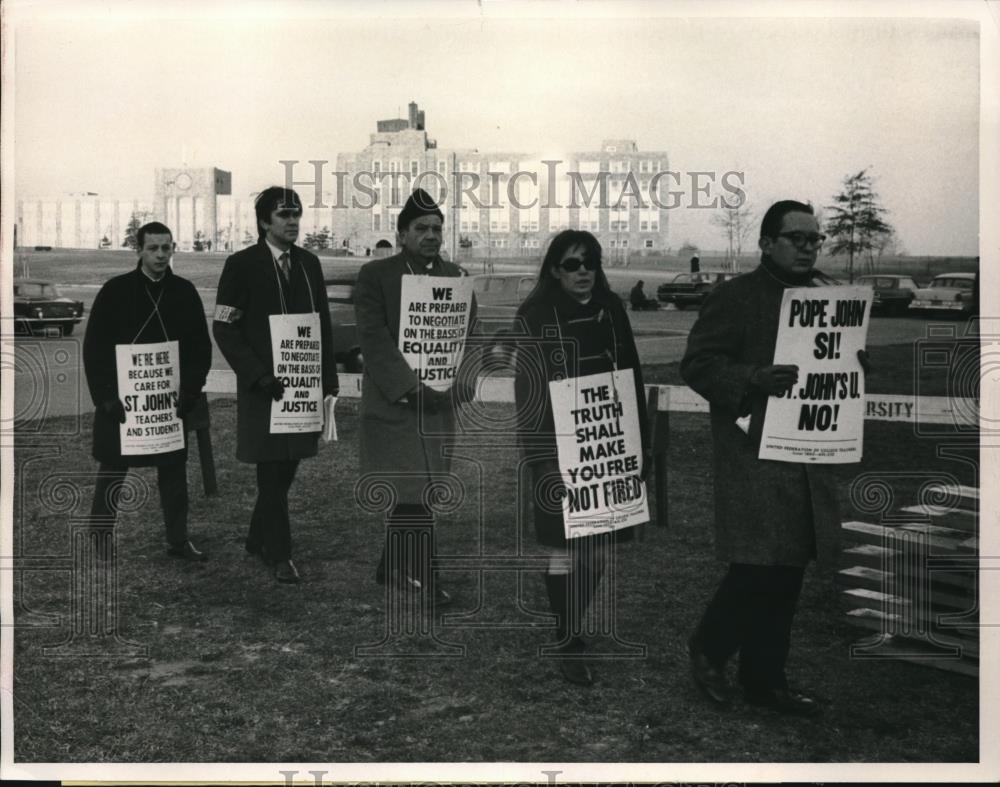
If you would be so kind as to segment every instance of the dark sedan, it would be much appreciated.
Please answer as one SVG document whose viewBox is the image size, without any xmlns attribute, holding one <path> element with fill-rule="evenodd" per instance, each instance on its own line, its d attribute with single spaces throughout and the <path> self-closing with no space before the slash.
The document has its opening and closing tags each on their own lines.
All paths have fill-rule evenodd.
<svg viewBox="0 0 1000 787">
<path fill-rule="evenodd" d="M 81 321 L 84 313 L 83 302 L 61 296 L 54 285 L 45 281 L 30 279 L 14 279 L 14 309 L 15 331 L 30 334 L 45 333 L 48 328 L 58 328 L 63 336 L 69 336 Z"/>
<path fill-rule="evenodd" d="M 871 286 L 874 291 L 872 306 L 873 312 L 888 315 L 899 315 L 907 313 L 915 292 L 919 289 L 917 285 L 910 276 L 902 275 L 865 275 L 857 278 L 856 283 Z"/>
<path fill-rule="evenodd" d="M 358 273 L 354 272 L 325 279 L 329 308 L 331 316 L 333 345 L 335 359 L 338 365 L 342 365 L 345 372 L 352 373 L 361 373 L 363 369 L 363 361 L 357 329 L 354 305 L 354 292 Z"/>
<path fill-rule="evenodd" d="M 679 309 L 683 309 L 688 306 L 701 306 L 710 291 L 721 282 L 734 278 L 739 274 L 731 272 L 700 272 L 696 273 L 680 273 L 669 282 L 660 285 L 657 290 L 657 297 L 661 302 L 672 303 Z"/>
</svg>

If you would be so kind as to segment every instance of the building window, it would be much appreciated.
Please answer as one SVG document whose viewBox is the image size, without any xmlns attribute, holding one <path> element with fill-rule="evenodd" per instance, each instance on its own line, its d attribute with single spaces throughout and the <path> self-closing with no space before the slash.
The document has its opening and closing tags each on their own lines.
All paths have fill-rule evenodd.
<svg viewBox="0 0 1000 787">
<path fill-rule="evenodd" d="M 419 162 L 415 160 L 410 160 L 410 172 L 411 178 L 416 178 L 419 173 Z"/>
<path fill-rule="evenodd" d="M 376 181 L 380 178 L 381 174 L 381 168 L 382 164 L 381 160 L 372 160 L 372 170 L 373 176 Z"/>
<path fill-rule="evenodd" d="M 396 231 L 396 226 L 397 218 L 399 211 L 388 211 L 387 217 L 388 229 L 391 231 Z"/>
<path fill-rule="evenodd" d="M 640 163 L 640 173 L 648 173 L 650 170 L 650 162 L 647 160 L 641 160 Z"/>
<path fill-rule="evenodd" d="M 447 177 L 447 160 L 442 159 L 437 161 L 437 169 L 439 174 L 443 177 Z"/>
<path fill-rule="evenodd" d="M 497 208 L 491 208 L 488 210 L 490 231 L 509 231 L 509 214 L 506 207 L 501 207 Z"/>
<path fill-rule="evenodd" d="M 381 232 L 381 214 L 377 212 L 372 212 L 372 232 Z"/>
<path fill-rule="evenodd" d="M 653 240 L 651 239 L 645 239 L 644 244 L 645 248 L 650 249 L 654 248 L 653 247 Z"/>
<path fill-rule="evenodd" d="M 614 238 L 609 241 L 609 247 L 612 248 L 617 248 L 617 242 Z"/>
<path fill-rule="evenodd" d="M 496 248 L 506 248 L 506 239 L 501 238 L 499 239 L 491 239 L 491 247 Z"/>
<path fill-rule="evenodd" d="M 621 239 L 620 243 L 620 247 L 623 248 L 627 248 L 629 245 L 629 240 L 627 239 Z"/>
</svg>

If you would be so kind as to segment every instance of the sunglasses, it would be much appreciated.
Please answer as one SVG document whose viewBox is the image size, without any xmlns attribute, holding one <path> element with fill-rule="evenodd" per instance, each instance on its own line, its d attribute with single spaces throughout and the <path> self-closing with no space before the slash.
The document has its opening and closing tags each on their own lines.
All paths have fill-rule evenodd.
<svg viewBox="0 0 1000 787">
<path fill-rule="evenodd" d="M 599 262 L 588 259 L 584 260 L 577 258 L 568 258 L 558 263 L 559 267 L 568 272 L 576 272 L 582 265 L 586 271 L 594 271 L 600 267 Z"/>
</svg>

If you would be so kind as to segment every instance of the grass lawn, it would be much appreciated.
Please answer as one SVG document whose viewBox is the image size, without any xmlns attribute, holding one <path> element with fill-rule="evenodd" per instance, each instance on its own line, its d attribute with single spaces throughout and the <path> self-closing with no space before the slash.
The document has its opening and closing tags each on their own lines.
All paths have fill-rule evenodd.
<svg viewBox="0 0 1000 787">
<path fill-rule="evenodd" d="M 243 540 L 255 492 L 253 467 L 234 462 L 235 401 L 220 398 L 211 404 L 220 495 L 203 498 L 194 451 L 190 462 L 192 535 L 212 556 L 206 565 L 177 564 L 165 555 L 155 487 L 150 502 L 119 522 L 119 636 L 148 647 L 148 659 L 53 658 L 41 651 L 64 640 L 69 629 L 32 626 L 45 614 L 69 615 L 71 594 L 69 571 L 25 571 L 16 587 L 14 759 L 20 762 L 477 762 L 964 762 L 978 759 L 978 682 L 974 679 L 897 661 L 851 661 L 847 647 L 862 635 L 843 620 L 844 607 L 832 578 L 810 569 L 797 617 L 789 669 L 794 685 L 814 691 L 828 702 L 825 714 L 816 720 L 796 720 L 739 704 L 718 712 L 692 687 L 684 643 L 722 571 L 712 551 L 711 447 L 706 416 L 677 414 L 671 417 L 669 527 L 646 526 L 642 540 L 622 547 L 618 556 L 616 633 L 620 639 L 645 646 L 644 657 L 597 663 L 598 684 L 586 690 L 571 685 L 537 651 L 553 634 L 538 625 L 547 606 L 538 572 L 504 572 L 448 571 L 441 575 L 458 601 L 448 613 L 467 613 L 480 627 L 438 621 L 437 636 L 465 648 L 454 657 L 376 658 L 358 655 L 354 648 L 382 640 L 386 622 L 383 591 L 372 579 L 384 529 L 380 517 L 355 505 L 358 419 L 347 401 L 339 421 L 340 439 L 300 466 L 291 504 L 296 561 L 306 580 L 299 586 L 278 586 L 259 562 L 243 553 Z M 71 518 L 88 511 L 93 488 L 87 417 L 82 437 L 19 440 L 14 533 L 22 555 L 68 555 Z M 517 552 L 515 451 L 481 436 L 467 436 L 459 447 L 455 470 L 466 488 L 461 504 L 438 522 L 439 553 L 450 555 Z M 840 467 L 843 516 L 851 516 L 848 487 L 856 473 L 903 470 L 949 472 L 968 485 L 978 483 L 969 465 L 936 457 L 937 441 L 915 438 L 907 425 L 868 423 L 864 463 Z M 894 480 L 901 505 L 913 500 L 919 480 Z M 60 477 L 79 492 L 77 500 L 51 491 Z M 489 411 L 498 421 L 511 415 L 499 404 Z M 154 471 L 139 470 L 137 477 L 155 486 Z"/>
</svg>

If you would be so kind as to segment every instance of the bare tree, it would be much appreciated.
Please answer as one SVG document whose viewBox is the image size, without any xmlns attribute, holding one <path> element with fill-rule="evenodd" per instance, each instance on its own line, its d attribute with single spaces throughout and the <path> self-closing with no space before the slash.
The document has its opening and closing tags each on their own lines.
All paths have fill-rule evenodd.
<svg viewBox="0 0 1000 787">
<path fill-rule="evenodd" d="M 731 206 L 723 201 L 723 208 L 710 219 L 713 225 L 720 228 L 723 236 L 727 242 L 727 268 L 732 271 L 738 271 L 744 246 L 750 238 L 756 224 L 756 218 L 748 202 L 744 199 L 741 203 Z"/>
</svg>

